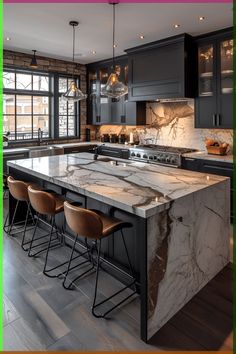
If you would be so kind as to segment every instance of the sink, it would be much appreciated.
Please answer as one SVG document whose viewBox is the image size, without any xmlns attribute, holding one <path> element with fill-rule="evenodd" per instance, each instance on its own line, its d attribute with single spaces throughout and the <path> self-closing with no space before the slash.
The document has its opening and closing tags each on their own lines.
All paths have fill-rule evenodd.
<svg viewBox="0 0 236 354">
<path fill-rule="evenodd" d="M 36 147 L 30 148 L 29 155 L 30 158 L 39 157 L 47 156 L 60 155 L 64 154 L 64 149 L 59 147 L 49 146 L 38 146 Z"/>
</svg>

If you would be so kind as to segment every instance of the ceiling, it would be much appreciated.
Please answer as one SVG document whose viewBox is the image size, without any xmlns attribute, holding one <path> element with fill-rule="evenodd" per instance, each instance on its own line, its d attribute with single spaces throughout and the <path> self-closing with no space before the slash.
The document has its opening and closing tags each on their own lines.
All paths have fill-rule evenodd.
<svg viewBox="0 0 236 354">
<path fill-rule="evenodd" d="M 72 29 L 68 24 L 70 20 L 78 20 L 80 24 L 76 31 L 76 61 L 82 63 L 88 63 L 112 57 L 112 6 L 102 3 L 56 3 L 52 4 L 34 3 L 14 3 L 12 4 L 4 4 L 4 48 L 6 49 L 30 53 L 32 49 L 36 49 L 39 55 L 60 59 L 71 60 L 72 54 Z M 123 55 L 125 49 L 178 34 L 185 32 L 193 36 L 231 26 L 233 25 L 233 18 L 232 3 L 178 3 L 174 4 L 162 3 L 125 3 L 116 5 L 116 55 Z M 205 16 L 205 21 L 199 21 L 199 16 Z M 173 24 L 179 24 L 180 28 L 174 28 Z M 145 36 L 144 40 L 139 39 L 140 34 Z M 12 39 L 6 42 L 6 37 L 10 37 Z M 96 54 L 91 53 L 96 50 Z"/>
</svg>

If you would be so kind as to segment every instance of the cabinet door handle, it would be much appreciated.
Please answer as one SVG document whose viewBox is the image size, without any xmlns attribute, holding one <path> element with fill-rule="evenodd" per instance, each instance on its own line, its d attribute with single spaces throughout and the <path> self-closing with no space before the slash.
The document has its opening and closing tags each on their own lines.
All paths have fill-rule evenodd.
<svg viewBox="0 0 236 354">
<path fill-rule="evenodd" d="M 220 126 L 220 114 L 215 115 L 217 116 L 217 126 Z"/>
<path fill-rule="evenodd" d="M 195 158 L 184 157 L 184 160 L 189 161 L 193 161 L 191 162 L 195 161 Z"/>
<path fill-rule="evenodd" d="M 213 114 L 212 119 L 213 117 L 213 126 L 216 126 L 216 114 Z"/>
</svg>

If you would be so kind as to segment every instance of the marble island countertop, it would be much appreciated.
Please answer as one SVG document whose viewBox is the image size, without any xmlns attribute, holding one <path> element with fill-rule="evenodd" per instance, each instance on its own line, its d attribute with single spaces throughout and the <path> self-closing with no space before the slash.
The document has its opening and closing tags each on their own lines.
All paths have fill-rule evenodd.
<svg viewBox="0 0 236 354">
<path fill-rule="evenodd" d="M 168 167 L 158 166 L 137 162 L 131 162 L 127 160 L 118 160 L 119 166 L 111 164 L 111 158 L 101 156 L 94 162 L 93 155 L 88 153 L 80 153 L 78 154 L 62 155 L 47 157 L 24 159 L 22 160 L 8 161 L 8 166 L 12 167 L 28 174 L 51 182 L 81 194 L 85 195 L 144 218 L 154 215 L 169 207 L 172 201 L 187 195 L 219 183 L 226 180 L 226 177 L 211 175 Z"/>
</svg>

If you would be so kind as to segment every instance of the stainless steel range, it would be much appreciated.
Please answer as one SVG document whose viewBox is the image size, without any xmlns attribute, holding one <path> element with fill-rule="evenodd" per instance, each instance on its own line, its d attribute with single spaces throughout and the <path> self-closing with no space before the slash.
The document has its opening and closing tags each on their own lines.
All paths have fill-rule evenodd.
<svg viewBox="0 0 236 354">
<path fill-rule="evenodd" d="M 173 167 L 181 167 L 181 156 L 185 153 L 193 152 L 197 150 L 186 148 L 181 148 L 165 146 L 151 144 L 149 145 L 138 145 L 130 148 L 130 159 L 132 160 L 151 163 L 154 164 L 158 164 L 165 165 Z"/>
</svg>

